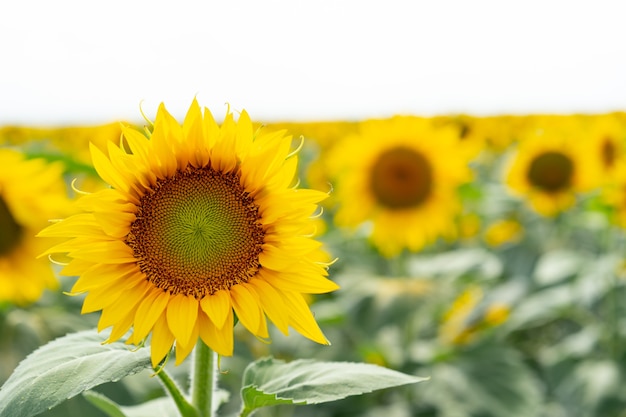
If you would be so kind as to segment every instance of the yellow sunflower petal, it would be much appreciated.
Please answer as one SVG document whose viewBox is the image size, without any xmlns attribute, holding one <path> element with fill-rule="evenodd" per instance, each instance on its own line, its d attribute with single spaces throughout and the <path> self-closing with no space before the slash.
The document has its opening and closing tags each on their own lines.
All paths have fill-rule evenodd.
<svg viewBox="0 0 626 417">
<path fill-rule="evenodd" d="M 276 288 L 304 293 L 317 294 L 321 294 L 331 292 L 339 289 L 339 286 L 334 282 L 319 275 L 291 273 L 281 273 L 266 269 L 263 269 L 262 278 Z"/>
<path fill-rule="evenodd" d="M 205 145 L 210 149 L 213 147 L 216 140 L 220 134 L 220 127 L 216 122 L 208 108 L 204 108 L 203 129 L 204 137 L 206 141 Z"/>
<path fill-rule="evenodd" d="M 136 218 L 135 214 L 131 213 L 121 213 L 117 216 L 111 216 L 106 213 L 101 213 L 95 212 L 93 216 L 103 231 L 109 236 L 116 238 L 121 238 L 127 235 L 131 224 Z"/>
<path fill-rule="evenodd" d="M 215 294 L 205 297 L 201 301 L 201 306 L 203 310 L 215 325 L 220 329 L 224 326 L 225 321 L 229 314 L 232 314 L 232 308 L 228 291 L 224 290 L 218 290 Z"/>
<path fill-rule="evenodd" d="M 149 146 L 145 136 L 139 132 L 128 126 L 123 126 L 122 131 L 124 138 L 127 142 L 133 154 L 142 159 L 144 164 L 148 164 L 155 159 L 151 156 Z"/>
<path fill-rule="evenodd" d="M 154 153 L 159 162 L 157 169 L 161 177 L 170 177 L 176 172 L 177 164 L 176 154 L 172 151 L 176 146 L 170 142 L 168 134 L 163 129 L 157 128 L 157 124 L 155 121 L 155 128 L 150 139 Z M 157 115 L 158 127 L 162 127 L 165 122 L 163 120 L 163 115 L 159 112 Z"/>
<path fill-rule="evenodd" d="M 84 213 L 86 214 L 78 214 L 58 222 L 53 223 L 48 227 L 39 232 L 36 236 L 43 237 L 57 237 L 80 236 L 92 236 L 96 237 L 102 235 L 102 228 L 92 214 Z"/>
<path fill-rule="evenodd" d="M 198 339 L 199 333 L 199 322 L 197 319 L 192 329 L 191 335 L 187 345 L 178 342 L 181 341 L 177 339 L 175 347 L 176 359 L 175 365 L 180 365 L 188 356 L 193 350 L 195 346 Z"/>
<path fill-rule="evenodd" d="M 236 150 L 236 154 L 241 155 L 242 157 L 246 157 L 251 147 L 254 136 L 253 127 L 251 120 L 246 110 L 242 110 L 239 116 L 235 131 L 235 142 L 237 146 Z"/>
<path fill-rule="evenodd" d="M 268 317 L 284 335 L 288 335 L 289 320 L 284 313 L 287 310 L 284 302 L 278 291 L 264 279 L 253 279 L 249 282 L 249 286 L 257 293 L 261 307 Z"/>
<path fill-rule="evenodd" d="M 90 143 L 90 150 L 92 155 L 94 167 L 102 179 L 119 191 L 125 194 L 127 198 L 135 200 L 134 203 L 139 203 L 134 197 L 130 195 L 130 188 L 125 179 L 113 166 L 110 160 L 105 156 L 103 152 L 94 145 Z"/>
<path fill-rule="evenodd" d="M 141 275 L 135 273 L 127 276 L 123 276 L 111 285 L 105 285 L 94 288 L 91 288 L 89 292 L 85 298 L 81 312 L 83 313 L 93 312 L 104 308 L 116 302 L 124 292 L 142 283 L 143 279 Z M 120 309 L 124 309 L 126 306 L 120 306 Z"/>
<path fill-rule="evenodd" d="M 137 209 L 137 206 L 128 201 L 120 191 L 110 188 L 108 189 L 103 189 L 93 193 L 82 196 L 76 203 L 79 208 L 87 212 L 96 212 L 121 213 L 135 213 Z"/>
<path fill-rule="evenodd" d="M 80 293 L 103 286 L 117 287 L 119 281 L 125 280 L 129 282 L 128 277 L 137 273 L 136 268 L 130 267 L 121 268 L 116 264 L 96 264 L 87 269 L 83 269 L 84 272 L 74 284 L 71 292 Z M 73 275 L 72 270 L 68 268 L 80 260 L 73 260 L 68 267 L 64 268 L 63 272 L 68 275 Z M 84 268 L 84 266 L 79 266 L 79 268 Z"/>
<path fill-rule="evenodd" d="M 205 166 L 209 160 L 209 149 L 205 146 L 204 139 L 204 127 L 202 121 L 202 114 L 201 109 L 196 100 L 194 99 L 185 117 L 183 124 L 183 133 L 190 141 L 190 149 L 191 151 L 188 158 L 192 166 L 197 168 Z"/>
<path fill-rule="evenodd" d="M 134 331 L 133 335 L 136 344 L 145 338 L 152 329 L 157 321 L 163 314 L 168 304 L 170 297 L 169 293 L 162 291 L 152 291 L 149 295 L 142 300 L 136 312 L 134 320 Z"/>
<path fill-rule="evenodd" d="M 127 154 L 125 150 L 110 142 L 108 142 L 107 147 L 111 164 L 118 174 L 124 178 L 123 182 L 130 186 L 129 191 L 132 196 L 141 195 L 143 191 L 150 188 L 155 181 L 155 174 L 151 171 L 145 169 L 144 166 L 146 162 L 132 155 Z"/>
<path fill-rule="evenodd" d="M 98 266 L 98 264 L 93 265 L 93 263 L 81 260 L 74 259 L 66 265 L 61 269 L 61 275 L 68 276 L 77 276 L 82 274 L 82 273 Z"/>
<path fill-rule="evenodd" d="M 111 340 L 116 340 L 128 331 L 134 319 L 136 309 L 138 304 L 149 291 L 150 287 L 144 283 L 139 284 L 128 288 L 120 294 L 118 300 L 118 308 L 114 309 L 104 309 L 98 324 L 98 332 L 108 327 L 114 326 L 114 330 L 111 335 Z M 121 329 L 115 327 L 121 327 Z"/>
<path fill-rule="evenodd" d="M 198 301 L 193 297 L 189 297 L 182 294 L 177 294 L 170 298 L 167 308 L 167 318 L 170 329 L 176 338 L 177 342 L 185 346 L 189 345 L 198 314 Z"/>
<path fill-rule="evenodd" d="M 305 301 L 299 293 L 289 292 L 283 291 L 281 294 L 283 297 L 290 316 L 290 325 L 300 333 L 306 337 L 318 343 L 329 345 L 330 343 L 326 338 L 319 327 Z"/>
<path fill-rule="evenodd" d="M 75 258 L 98 263 L 106 260 L 107 263 L 125 263 L 132 262 L 136 260 L 131 249 L 123 242 L 118 240 L 111 240 L 109 241 L 93 242 L 89 245 L 82 245 L 70 252 L 70 256 Z"/>
<path fill-rule="evenodd" d="M 229 315 L 227 316 L 224 324 L 221 329 L 216 327 L 207 315 L 200 313 L 198 317 L 199 323 L 199 335 L 205 344 L 220 355 L 228 356 L 232 355 L 234 346 L 233 337 L 233 332 L 234 318 L 231 310 Z"/>
<path fill-rule="evenodd" d="M 151 356 L 152 366 L 156 367 L 172 348 L 175 338 L 171 331 L 170 331 L 165 313 L 159 317 L 154 326 L 151 339 Z"/>
<path fill-rule="evenodd" d="M 254 294 L 250 292 L 246 285 L 238 284 L 230 288 L 231 297 L 231 301 L 235 312 L 240 321 L 251 333 L 264 337 L 258 334 L 261 323 L 261 312 L 259 307 L 259 303 Z"/>
</svg>

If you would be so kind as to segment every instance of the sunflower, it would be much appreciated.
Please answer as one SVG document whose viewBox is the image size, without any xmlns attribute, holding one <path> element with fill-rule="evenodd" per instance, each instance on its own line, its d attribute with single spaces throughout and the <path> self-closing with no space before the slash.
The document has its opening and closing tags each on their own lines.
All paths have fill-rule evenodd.
<svg viewBox="0 0 626 417">
<path fill-rule="evenodd" d="M 339 226 L 354 228 L 368 221 L 372 222 L 371 240 L 384 256 L 393 257 L 406 248 L 412 251 L 418 251 L 441 236 L 453 238 L 456 230 L 454 219 L 460 208 L 456 187 L 469 180 L 471 175 L 468 166 L 469 153 L 459 149 L 455 130 L 442 127 L 436 129 L 429 120 L 415 117 L 398 116 L 387 120 L 372 120 L 364 122 L 359 134 L 346 137 L 334 150 L 329 162 L 332 170 L 337 179 L 337 194 L 338 208 L 335 219 Z"/>
<path fill-rule="evenodd" d="M 532 207 L 539 213 L 546 216 L 552 216 L 570 207 L 575 203 L 577 194 L 589 190 L 598 183 L 598 173 L 595 164 L 587 156 L 587 136 L 577 120 L 567 116 L 548 116 L 536 119 L 537 127 L 526 132 L 521 139 L 514 155 L 510 161 L 506 177 L 506 182 L 512 192 L 528 199 Z"/>
<path fill-rule="evenodd" d="M 457 297 L 447 311 L 444 313 L 439 330 L 439 339 L 446 344 L 451 344 L 459 346 L 466 345 L 474 341 L 480 333 L 489 329 L 500 325 L 507 321 L 510 314 L 510 306 L 501 302 L 496 302 L 486 303 L 484 297 L 482 289 L 477 286 L 470 286 Z"/>
<path fill-rule="evenodd" d="M 610 215 L 610 220 L 622 228 L 626 228 L 626 161 L 622 160 L 617 163 L 613 170 L 610 182 L 609 182 L 602 187 L 601 200 L 611 208 Z"/>
<path fill-rule="evenodd" d="M 589 146 L 588 155 L 593 157 L 598 166 L 600 185 L 606 184 L 615 172 L 619 161 L 623 159 L 626 154 L 626 124 L 619 120 L 615 114 L 607 114 L 603 115 L 592 116 L 589 122 Z"/>
<path fill-rule="evenodd" d="M 502 219 L 496 221 L 488 226 L 484 233 L 484 240 L 490 247 L 499 247 L 509 243 L 516 243 L 522 239 L 524 232 L 522 224 L 515 219 Z"/>
<path fill-rule="evenodd" d="M 48 164 L 40 159 L 26 159 L 19 151 L 8 148 L 1 148 L 0 154 L 0 302 L 10 302 L 20 305 L 31 303 L 39 299 L 45 289 L 57 289 L 58 283 L 47 259 L 34 260 L 45 248 L 47 243 L 40 239 L 35 238 L 36 233 L 48 224 L 48 219 L 68 214 L 69 203 L 62 175 L 64 167 L 58 163 Z"/>
<path fill-rule="evenodd" d="M 59 150 L 63 153 L 62 157 L 76 164 L 90 163 L 89 143 L 93 143 L 101 149 L 106 151 L 107 141 L 119 142 L 121 132 L 120 123 L 108 123 L 108 124 L 88 126 L 73 126 L 42 128 L 15 126 L 7 126 L 0 128 L 0 141 L 5 144 L 24 147 L 33 153 L 45 153 L 47 157 L 60 157 Z"/>
<path fill-rule="evenodd" d="M 237 122 L 229 111 L 220 127 L 207 109 L 202 110 L 194 99 L 181 126 L 161 103 L 151 133 L 148 128 L 145 135 L 129 127 L 123 127 L 124 147 L 108 143 L 108 157 L 94 145 L 90 148 L 97 173 L 112 187 L 79 198 L 81 212 L 47 228 L 39 235 L 66 238 L 65 242 L 50 248 L 46 253 L 67 253 L 71 260 L 61 274 L 80 276 L 71 290 L 75 293 L 86 293 L 82 313 L 102 311 L 97 329 L 112 328 L 108 342 L 116 341 L 132 328 L 128 343 L 139 344 L 151 335 L 151 358 L 155 366 L 175 347 L 177 365 L 181 363 L 200 339 L 220 355 L 232 355 L 234 316 L 253 334 L 262 338 L 269 338 L 266 316 L 286 335 L 290 326 L 313 341 L 328 344 L 303 297 L 305 293 L 325 293 L 339 288 L 327 276 L 328 259 L 319 242 L 309 238 L 314 232 L 312 215 L 327 193 L 292 187 L 297 167 L 297 151 L 290 152 L 291 138 L 284 131 L 269 133 L 254 129 L 247 112 L 242 111 Z"/>
<path fill-rule="evenodd" d="M 329 175 L 329 171 L 327 154 L 330 153 L 335 145 L 340 139 L 357 131 L 359 125 L 357 122 L 345 121 L 307 121 L 305 122 L 293 122 L 271 123 L 264 126 L 269 130 L 274 130 L 285 129 L 293 134 L 297 137 L 301 136 L 307 139 L 305 153 L 309 158 L 303 166 L 307 168 L 302 177 L 310 187 L 317 189 L 329 189 L 332 181 Z M 328 199 L 324 200 L 321 204 L 326 208 L 331 207 L 335 196 L 331 194 Z"/>
</svg>

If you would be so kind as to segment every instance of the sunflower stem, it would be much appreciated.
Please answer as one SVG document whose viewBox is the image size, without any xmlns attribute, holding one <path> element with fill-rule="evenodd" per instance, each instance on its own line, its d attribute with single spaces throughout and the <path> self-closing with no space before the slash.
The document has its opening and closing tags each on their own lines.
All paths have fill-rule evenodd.
<svg viewBox="0 0 626 417">
<path fill-rule="evenodd" d="M 167 373 L 164 369 L 155 369 L 155 372 L 163 384 L 168 393 L 174 401 L 182 417 L 199 417 L 198 413 L 192 404 L 189 403 L 175 382 Z"/>
<path fill-rule="evenodd" d="M 252 415 L 256 410 L 257 409 L 250 409 L 246 407 L 244 407 L 238 417 L 248 417 Z"/>
<path fill-rule="evenodd" d="M 214 417 L 214 403 L 213 405 L 214 393 L 217 388 L 217 364 L 216 353 L 209 348 L 200 338 L 194 350 L 193 372 L 191 383 L 191 391 L 192 403 L 198 411 L 200 417 Z"/>
</svg>

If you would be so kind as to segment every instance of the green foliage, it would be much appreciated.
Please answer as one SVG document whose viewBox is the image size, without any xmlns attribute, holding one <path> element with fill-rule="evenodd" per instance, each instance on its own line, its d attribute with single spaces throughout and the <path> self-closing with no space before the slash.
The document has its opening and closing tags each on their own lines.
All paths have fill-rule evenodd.
<svg viewBox="0 0 626 417">
<path fill-rule="evenodd" d="M 105 413 L 109 417 L 128 417 L 122 411 L 119 405 L 104 395 L 94 391 L 86 391 L 81 394 L 90 402 L 90 403 Z"/>
<path fill-rule="evenodd" d="M 28 417 L 36 415 L 59 404 L 64 401 L 103 383 L 116 381 L 151 367 L 149 349 L 130 350 L 130 347 L 121 342 L 102 344 L 104 338 L 93 329 L 68 335 L 55 340 L 41 347 L 22 361 L 0 390 L 0 417 Z"/>
<path fill-rule="evenodd" d="M 542 401 L 542 393 L 536 377 L 524 363 L 517 351 L 499 343 L 491 343 L 486 345 L 474 347 L 448 360 L 436 363 L 432 367 L 432 382 L 423 386 L 422 397 L 424 402 L 440 409 L 443 415 L 475 415 L 497 417 L 534 417 L 538 415 Z"/>
<path fill-rule="evenodd" d="M 289 363 L 271 358 L 264 358 L 250 364 L 244 372 L 242 394 L 244 406 L 248 413 L 257 408 L 281 404 L 316 404 L 333 401 L 382 389 L 421 382 L 427 379 L 408 375 L 378 366 L 370 364 L 333 362 L 320 362 L 312 360 L 297 360 Z"/>
<path fill-rule="evenodd" d="M 167 417 L 177 415 L 178 412 L 173 402 L 170 398 L 164 397 L 152 400 L 136 406 L 121 406 L 102 394 L 92 391 L 86 391 L 82 394 L 90 403 L 105 413 L 109 417 Z"/>
</svg>

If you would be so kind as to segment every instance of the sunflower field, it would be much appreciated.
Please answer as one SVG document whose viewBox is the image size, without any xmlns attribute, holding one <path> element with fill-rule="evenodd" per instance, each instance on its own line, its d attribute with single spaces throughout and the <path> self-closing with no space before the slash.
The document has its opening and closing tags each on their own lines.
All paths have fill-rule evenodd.
<svg viewBox="0 0 626 417">
<path fill-rule="evenodd" d="M 626 113 L 553 115 L 435 116 L 399 115 L 387 118 L 346 121 L 260 121 L 243 111 L 228 112 L 222 121 L 194 101 L 185 119 L 178 121 L 161 106 L 153 119 L 117 122 L 98 126 L 0 126 L 0 417 L 54 416 L 137 417 L 144 416 L 377 417 L 626 417 L 626 237 Z M 192 410 L 177 392 L 191 390 L 191 408 L 203 402 L 194 385 L 204 359 L 219 375 L 209 377 L 216 398 L 206 414 Z M 276 389 L 282 371 L 288 382 Z M 302 366 L 297 374 L 288 364 Z"/>
</svg>

